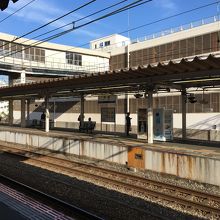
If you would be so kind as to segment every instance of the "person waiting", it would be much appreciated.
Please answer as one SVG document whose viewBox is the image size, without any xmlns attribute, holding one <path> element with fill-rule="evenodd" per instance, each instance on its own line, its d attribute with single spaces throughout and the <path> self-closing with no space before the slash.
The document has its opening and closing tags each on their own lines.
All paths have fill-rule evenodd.
<svg viewBox="0 0 220 220">
<path fill-rule="evenodd" d="M 91 117 L 88 118 L 87 132 L 88 132 L 92 133 L 93 127 L 93 122 L 91 121 Z"/>
<path fill-rule="evenodd" d="M 131 119 L 129 111 L 126 116 L 126 135 L 129 136 L 129 131 L 131 131 L 131 121 L 132 117 Z"/>
<path fill-rule="evenodd" d="M 41 127 L 44 127 L 45 123 L 46 116 L 44 111 L 43 113 L 42 111 L 40 122 Z"/>
</svg>

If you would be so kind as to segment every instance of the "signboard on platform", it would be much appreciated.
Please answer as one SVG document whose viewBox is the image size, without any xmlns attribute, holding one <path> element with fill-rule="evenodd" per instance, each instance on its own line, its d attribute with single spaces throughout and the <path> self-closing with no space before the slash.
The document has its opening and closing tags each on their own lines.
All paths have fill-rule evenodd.
<svg viewBox="0 0 220 220">
<path fill-rule="evenodd" d="M 116 103 L 116 100 L 117 96 L 115 95 L 101 95 L 103 96 L 98 96 L 98 102 L 99 104 L 104 103 Z"/>
</svg>

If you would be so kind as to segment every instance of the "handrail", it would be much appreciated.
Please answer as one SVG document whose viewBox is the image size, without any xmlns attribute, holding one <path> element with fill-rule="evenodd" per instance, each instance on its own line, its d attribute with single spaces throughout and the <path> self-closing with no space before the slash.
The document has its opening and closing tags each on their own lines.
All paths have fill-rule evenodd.
<svg viewBox="0 0 220 220">
<path fill-rule="evenodd" d="M 54 70 L 72 72 L 87 72 L 91 73 L 108 71 L 109 70 L 109 66 L 108 62 L 100 63 L 84 61 L 82 64 L 82 66 L 80 65 L 69 64 L 67 63 L 61 62 L 56 59 L 56 61 L 51 59 L 47 60 L 46 58 L 45 62 L 36 61 L 32 61 L 15 57 L 5 57 L 1 60 L 0 58 L 0 66 L 2 65 L 3 67 L 9 65 L 13 66 L 14 69 L 18 69 L 20 70 L 25 69 L 29 69 L 33 68 L 40 69 Z M 4 55 L 0 54 L 0 57 Z M 7 69 L 7 67 L 4 68 Z"/>
<path fill-rule="evenodd" d="M 131 44 L 133 43 L 140 42 L 157 38 L 165 36 L 171 34 L 179 32 L 201 26 L 216 22 L 220 20 L 218 16 L 211 16 L 213 17 L 204 18 L 206 19 L 199 20 L 189 23 L 176 27 L 164 30 L 160 32 L 154 33 L 150 35 L 145 36 L 140 38 L 137 38 L 133 40 L 131 40 Z"/>
<path fill-rule="evenodd" d="M 189 23 L 176 27 L 168 29 L 158 32 L 148 35 L 125 41 L 114 43 L 116 44 L 110 44 L 109 46 L 105 47 L 101 47 L 96 49 L 96 50 L 105 51 L 109 51 L 115 48 L 118 48 L 127 46 L 129 44 L 134 44 L 140 42 L 146 41 L 161 37 L 175 33 L 191 29 L 193 29 L 193 28 L 205 25 L 212 23 L 214 23 L 220 20 L 219 16 L 213 16 L 211 17 L 205 18 L 201 20 L 199 20 Z"/>
</svg>

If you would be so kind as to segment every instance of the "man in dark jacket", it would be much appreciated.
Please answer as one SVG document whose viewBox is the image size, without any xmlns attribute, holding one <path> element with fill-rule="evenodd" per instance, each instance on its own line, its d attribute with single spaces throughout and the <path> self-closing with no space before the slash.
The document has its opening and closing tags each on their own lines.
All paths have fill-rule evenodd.
<svg viewBox="0 0 220 220">
<path fill-rule="evenodd" d="M 129 111 L 126 116 L 126 135 L 129 136 L 129 132 L 131 129 L 131 121 L 132 117 L 131 119 Z"/>
</svg>

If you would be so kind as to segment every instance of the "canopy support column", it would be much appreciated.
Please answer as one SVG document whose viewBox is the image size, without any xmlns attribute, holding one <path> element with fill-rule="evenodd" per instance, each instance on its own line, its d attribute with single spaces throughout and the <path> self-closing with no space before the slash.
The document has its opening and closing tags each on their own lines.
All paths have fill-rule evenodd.
<svg viewBox="0 0 220 220">
<path fill-rule="evenodd" d="M 27 102 L 27 124 L 29 127 L 30 123 L 30 99 L 28 99 Z"/>
<path fill-rule="evenodd" d="M 25 98 L 22 98 L 21 101 L 21 127 L 24 128 L 26 127 L 26 117 L 25 119 L 26 111 L 26 107 Z"/>
<path fill-rule="evenodd" d="M 80 105 L 80 120 L 81 126 L 83 124 L 84 120 L 84 100 L 85 102 L 84 94 L 81 94 Z"/>
<path fill-rule="evenodd" d="M 45 132 L 49 132 L 49 121 L 50 117 L 49 110 L 49 99 L 46 95 L 45 100 L 45 116 L 46 114 L 45 123 Z"/>
<path fill-rule="evenodd" d="M 186 89 L 183 89 L 181 93 L 182 105 L 182 139 L 186 139 L 186 102 L 187 98 L 186 93 Z"/>
<path fill-rule="evenodd" d="M 13 126 L 13 100 L 11 100 L 13 99 L 9 100 L 9 126 Z M 8 78 L 9 82 L 9 86 L 13 86 L 13 78 L 14 80 L 13 75 L 10 74 Z"/>
<path fill-rule="evenodd" d="M 9 126 L 13 126 L 13 100 L 9 100 Z"/>
<path fill-rule="evenodd" d="M 153 143 L 153 91 L 148 91 L 148 109 L 147 113 L 148 123 L 148 143 L 151 144 Z"/>
</svg>

